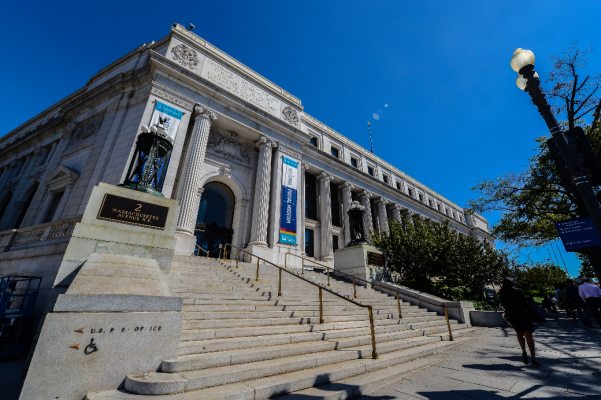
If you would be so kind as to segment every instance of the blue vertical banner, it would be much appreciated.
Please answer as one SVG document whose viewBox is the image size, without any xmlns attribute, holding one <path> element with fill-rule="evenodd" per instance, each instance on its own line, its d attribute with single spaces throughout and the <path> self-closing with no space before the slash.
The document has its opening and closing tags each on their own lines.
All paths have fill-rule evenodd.
<svg viewBox="0 0 601 400">
<path fill-rule="evenodd" d="M 296 233 L 297 228 L 296 223 L 297 191 L 298 162 L 283 156 L 282 200 L 280 230 L 280 242 L 295 245 L 297 244 Z"/>
<path fill-rule="evenodd" d="M 183 115 L 183 112 L 158 101 L 157 102 L 151 120 L 150 126 L 154 126 L 160 123 L 159 118 L 164 121 L 164 126 L 168 133 L 168 136 L 171 140 L 172 143 L 175 139 L 180 122 Z"/>
</svg>

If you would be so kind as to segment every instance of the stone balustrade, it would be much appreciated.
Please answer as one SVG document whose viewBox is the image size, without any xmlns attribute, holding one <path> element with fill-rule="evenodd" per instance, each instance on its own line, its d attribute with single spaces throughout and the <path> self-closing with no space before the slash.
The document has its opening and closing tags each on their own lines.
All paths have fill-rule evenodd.
<svg viewBox="0 0 601 400">
<path fill-rule="evenodd" d="M 5 234 L 16 234 L 12 246 L 19 246 L 32 243 L 63 238 L 71 236 L 75 226 L 75 224 L 81 220 L 81 216 L 59 220 L 16 230 L 0 232 L 0 242 Z"/>
</svg>

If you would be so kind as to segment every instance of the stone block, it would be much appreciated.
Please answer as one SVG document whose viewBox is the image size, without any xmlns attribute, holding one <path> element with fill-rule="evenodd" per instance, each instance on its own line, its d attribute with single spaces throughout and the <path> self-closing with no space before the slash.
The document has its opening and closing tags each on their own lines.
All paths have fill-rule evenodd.
<svg viewBox="0 0 601 400">
<path fill-rule="evenodd" d="M 173 258 L 175 251 L 174 252 L 175 243 L 175 239 L 172 239 L 173 246 L 169 248 L 160 248 L 156 247 L 152 249 L 151 257 L 158 263 L 160 269 L 164 271 L 169 271 L 171 268 Z"/>
<path fill-rule="evenodd" d="M 129 295 L 83 294 L 79 295 L 75 294 L 63 294 L 58 296 L 54 309 L 55 312 L 143 312 L 166 311 L 181 311 L 182 307 L 182 297 L 141 295 Z"/>
<path fill-rule="evenodd" d="M 64 400 L 81 400 L 87 392 L 114 389 L 121 385 L 127 375 L 157 371 L 163 359 L 174 358 L 177 352 L 183 316 L 182 312 L 146 312 L 122 313 L 51 313 L 47 316 L 19 400 L 59 399 Z"/>
<path fill-rule="evenodd" d="M 472 326 L 485 327 L 507 327 L 509 326 L 502 317 L 503 312 L 495 311 L 469 311 L 469 320 Z"/>
</svg>

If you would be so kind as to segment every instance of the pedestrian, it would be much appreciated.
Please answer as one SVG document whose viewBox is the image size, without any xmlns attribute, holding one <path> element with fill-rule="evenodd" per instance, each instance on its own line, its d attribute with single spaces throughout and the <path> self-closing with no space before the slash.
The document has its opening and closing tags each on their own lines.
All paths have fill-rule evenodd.
<svg viewBox="0 0 601 400">
<path fill-rule="evenodd" d="M 570 302 L 571 308 L 575 309 L 579 316 L 581 321 L 585 327 L 592 328 L 592 321 L 590 312 L 585 301 L 584 302 L 579 293 L 579 288 L 574 285 L 574 281 L 570 279 L 566 281 L 567 285 L 564 291 L 565 295 Z"/>
<path fill-rule="evenodd" d="M 542 307 L 548 312 L 558 313 L 554 300 L 554 298 L 553 294 L 549 294 L 548 296 L 544 298 L 541 304 Z"/>
<path fill-rule="evenodd" d="M 576 321 L 576 314 L 575 310 L 570 301 L 565 294 L 565 289 L 567 285 L 568 284 L 560 284 L 557 290 L 557 298 L 560 305 L 561 306 L 565 309 L 569 317 Z"/>
<path fill-rule="evenodd" d="M 529 312 L 529 305 L 526 299 L 524 292 L 517 286 L 516 282 L 509 278 L 505 278 L 502 287 L 500 291 L 501 301 L 505 309 L 505 314 L 509 322 L 516 331 L 517 339 L 520 345 L 522 352 L 522 359 L 525 364 L 529 363 L 525 347 L 526 342 L 530 351 L 533 366 L 540 366 L 535 357 L 535 347 L 532 335 L 534 328 L 532 318 Z"/>
<path fill-rule="evenodd" d="M 598 287 L 589 283 L 589 277 L 583 277 L 582 280 L 583 283 L 578 287 L 578 291 L 580 296 L 586 303 L 592 315 L 596 321 L 600 328 L 601 326 L 601 289 Z"/>
</svg>

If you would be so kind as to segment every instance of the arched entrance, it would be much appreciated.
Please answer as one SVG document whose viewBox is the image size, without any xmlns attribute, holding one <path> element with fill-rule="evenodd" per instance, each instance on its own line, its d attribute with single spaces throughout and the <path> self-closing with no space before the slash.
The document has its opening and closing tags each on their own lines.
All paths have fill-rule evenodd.
<svg viewBox="0 0 601 400">
<path fill-rule="evenodd" d="M 204 186 L 200 202 L 195 231 L 198 245 L 209 252 L 210 257 L 217 257 L 219 254 L 219 245 L 232 242 L 233 231 L 232 226 L 235 199 L 233 194 L 229 187 L 219 182 L 210 182 Z M 201 251 L 201 256 L 206 254 Z"/>
</svg>

